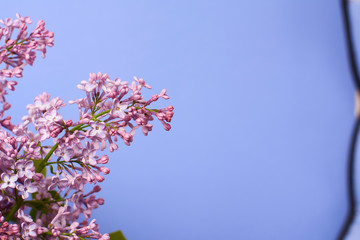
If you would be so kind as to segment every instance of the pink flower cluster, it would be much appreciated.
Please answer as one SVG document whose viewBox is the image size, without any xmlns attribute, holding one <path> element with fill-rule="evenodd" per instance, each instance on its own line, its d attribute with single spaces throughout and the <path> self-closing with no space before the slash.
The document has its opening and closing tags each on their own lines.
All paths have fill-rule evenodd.
<svg viewBox="0 0 360 240">
<path fill-rule="evenodd" d="M 22 17 L 17 13 L 17 19 L 14 20 L 10 18 L 0 21 L 3 27 L 0 26 L 0 42 L 4 41 L 4 45 L 0 46 L 0 102 L 3 106 L 0 112 L 0 119 L 3 118 L 4 112 L 12 106 L 4 99 L 7 93 L 6 89 L 13 91 L 18 82 L 13 80 L 11 81 L 6 80 L 6 78 L 16 77 L 17 78 L 22 78 L 23 68 L 26 64 L 33 65 L 36 57 L 36 51 L 40 52 L 43 58 L 45 59 L 46 47 L 53 47 L 54 33 L 46 30 L 44 21 L 40 20 L 33 31 L 29 35 L 28 30 L 28 25 L 32 23 L 32 20 L 28 17 Z M 10 119 L 6 119 L 3 125 L 6 125 Z M 13 35 L 17 36 L 12 40 Z"/>
<path fill-rule="evenodd" d="M 111 152 L 118 149 L 118 139 L 129 146 L 138 128 L 145 135 L 153 129 L 152 121 L 157 118 L 163 125 L 165 130 L 170 130 L 170 123 L 174 113 L 172 105 L 161 109 L 148 108 L 151 104 L 161 98 L 168 99 L 165 89 L 145 101 L 142 92 L 144 88 L 152 89 L 142 78 L 136 78 L 130 83 L 118 79 L 111 80 L 107 74 L 91 73 L 89 79 L 80 83 L 77 88 L 85 92 L 85 97 L 69 102 L 78 106 L 79 118 L 75 121 L 64 119 L 60 112 L 66 103 L 58 97 L 52 98 L 46 92 L 35 98 L 34 103 L 27 106 L 28 115 L 23 117 L 23 123 L 15 125 L 5 118 L 0 133 L 0 240 L 5 239 L 109 239 L 109 234 L 101 234 L 95 219 L 91 219 L 92 211 L 105 203 L 103 199 L 95 196 L 102 188 L 96 183 L 101 182 L 110 171 L 105 165 L 110 158 L 100 152 L 108 148 Z M 43 21 L 39 21 L 38 25 L 29 37 L 26 32 L 26 24 L 31 23 L 29 17 L 21 18 L 18 14 L 18 19 L 1 21 L 6 26 L 0 30 L 0 36 L 5 36 L 5 46 L 1 47 L 0 63 L 5 63 L 6 67 L 0 72 L 3 77 L 18 77 L 15 69 L 22 69 L 25 63 L 32 64 L 35 58 L 33 54 L 35 49 L 45 53 L 45 47 L 53 45 L 53 34 L 43 28 Z M 20 29 L 16 40 L 9 39 L 14 28 Z M 95 184 L 91 191 L 85 192 L 84 184 Z M 12 54 L 17 57 L 11 59 Z"/>
</svg>

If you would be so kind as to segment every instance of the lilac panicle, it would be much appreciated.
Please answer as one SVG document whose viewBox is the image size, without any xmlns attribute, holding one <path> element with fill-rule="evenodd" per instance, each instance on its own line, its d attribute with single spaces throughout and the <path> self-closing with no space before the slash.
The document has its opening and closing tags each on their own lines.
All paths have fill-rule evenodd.
<svg viewBox="0 0 360 240">
<path fill-rule="evenodd" d="M 43 58 L 45 58 L 47 47 L 52 47 L 54 44 L 54 33 L 45 29 L 45 22 L 42 20 L 38 21 L 36 26 L 31 33 L 28 31 L 28 27 L 33 21 L 28 17 L 23 17 L 16 13 L 16 19 L 12 19 L 8 18 L 4 20 L 0 20 L 0 42 L 5 42 L 0 47 L 0 102 L 2 105 L 2 110 L 0 110 L 0 119 L 4 118 L 4 112 L 9 109 L 11 105 L 6 101 L 5 96 L 7 93 L 7 89 L 14 91 L 18 81 L 8 79 L 13 78 L 21 78 L 23 75 L 23 67 L 28 64 L 32 66 L 36 58 L 36 52 L 40 52 Z M 0 123 L 4 127 L 11 129 L 13 127 L 9 119 L 3 119 Z"/>
<path fill-rule="evenodd" d="M 17 14 L 17 19 L 0 20 L 0 41 L 4 41 L 0 48 L 0 102 L 3 106 L 0 115 L 0 240 L 9 239 L 66 239 L 70 240 L 85 239 L 110 240 L 109 234 L 101 234 L 95 219 L 91 219 L 93 210 L 104 204 L 105 200 L 95 195 L 102 189 L 96 184 L 105 180 L 105 176 L 111 172 L 106 166 L 110 158 L 101 151 L 108 149 L 112 152 L 119 149 L 119 142 L 129 145 L 133 142 L 137 129 L 147 136 L 153 128 L 152 120 L 158 119 L 167 132 L 171 128 L 170 123 L 174 114 L 172 106 L 158 109 L 151 108 L 151 104 L 161 99 L 169 99 L 166 89 L 148 99 L 144 98 L 142 92 L 144 88 L 151 89 L 144 79 L 135 77 L 130 83 L 117 78 L 111 80 L 108 74 L 90 72 L 88 80 L 82 80 L 77 87 L 84 92 L 84 97 L 68 102 L 78 106 L 79 119 L 64 119 L 60 112 L 66 104 L 58 97 L 53 98 L 45 92 L 36 97 L 32 104 L 27 105 L 28 114 L 22 118 L 22 122 L 15 125 L 11 123 L 11 116 L 4 117 L 4 112 L 12 106 L 4 99 L 8 89 L 14 92 L 17 82 L 9 78 L 22 78 L 23 68 L 26 64 L 33 65 L 36 58 L 36 51 L 45 57 L 47 47 L 53 47 L 54 34 L 45 29 L 45 22 L 40 20 L 33 31 L 29 35 L 28 26 L 33 21 L 28 17 L 23 17 Z M 93 190 L 86 192 L 83 187 L 87 184 L 94 184 Z"/>
</svg>

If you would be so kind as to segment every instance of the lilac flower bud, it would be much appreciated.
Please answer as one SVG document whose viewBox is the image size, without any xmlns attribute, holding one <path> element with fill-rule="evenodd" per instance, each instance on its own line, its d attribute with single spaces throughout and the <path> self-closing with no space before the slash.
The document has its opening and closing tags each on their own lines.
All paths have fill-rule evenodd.
<svg viewBox="0 0 360 240">
<path fill-rule="evenodd" d="M 100 166 L 100 171 L 104 174 L 106 175 L 109 174 L 110 170 L 111 169 L 102 166 L 101 168 Z"/>
<path fill-rule="evenodd" d="M 99 185 L 95 185 L 92 191 L 92 192 L 96 193 L 94 192 L 100 192 L 101 191 L 101 187 Z"/>
<path fill-rule="evenodd" d="M 82 227 L 84 228 L 79 229 L 77 232 L 82 235 L 84 235 L 88 233 L 89 231 L 87 227 Z"/>
<path fill-rule="evenodd" d="M 129 114 L 132 113 L 132 114 L 136 114 L 136 111 L 137 113 L 135 106 L 134 108 L 133 106 L 128 109 Z"/>
<path fill-rule="evenodd" d="M 117 95 L 118 94 L 114 91 L 111 92 L 106 95 L 110 98 L 115 98 Z"/>
<path fill-rule="evenodd" d="M 165 130 L 168 131 L 171 129 L 171 125 L 167 123 L 166 123 L 163 121 L 160 122 L 163 124 Z"/>
<path fill-rule="evenodd" d="M 166 110 L 171 111 L 175 110 L 173 109 L 175 108 L 171 105 L 169 105 L 166 109 Z"/>
<path fill-rule="evenodd" d="M 16 143 L 16 139 L 14 137 L 10 137 L 9 140 L 9 142 L 13 147 Z"/>
<path fill-rule="evenodd" d="M 168 97 L 170 96 L 166 95 L 167 89 L 163 89 L 160 94 L 159 96 L 167 100 L 170 98 Z"/>
<path fill-rule="evenodd" d="M 53 128 L 51 130 L 50 135 L 54 138 L 55 138 L 61 133 L 62 129 L 61 127 L 56 125 L 57 126 L 53 126 Z"/>
<path fill-rule="evenodd" d="M 165 116 L 165 120 L 169 122 L 171 122 L 172 118 L 174 114 L 174 112 L 166 112 Z"/>
<path fill-rule="evenodd" d="M 15 89 L 15 87 L 13 87 L 17 85 L 17 82 L 15 81 L 8 81 L 6 85 L 9 90 L 14 91 Z"/>
<path fill-rule="evenodd" d="M 96 162 L 100 164 L 104 164 L 108 163 L 109 157 L 106 155 L 104 155 Z"/>
<path fill-rule="evenodd" d="M 71 127 L 73 125 L 73 121 L 70 119 L 66 120 L 65 123 L 66 127 Z"/>
<path fill-rule="evenodd" d="M 48 229 L 44 227 L 38 227 L 36 231 L 38 235 L 39 234 L 40 235 L 41 234 L 48 231 Z"/>
<path fill-rule="evenodd" d="M 96 201 L 99 205 L 103 205 L 105 202 L 106 201 L 102 198 L 98 198 Z"/>
<path fill-rule="evenodd" d="M 19 78 L 23 77 L 23 73 L 22 75 L 23 69 L 19 67 L 17 67 L 13 69 L 13 75 L 18 78 Z"/>
<path fill-rule="evenodd" d="M 1 123 L 1 125 L 5 127 L 5 128 L 12 129 L 13 127 L 13 126 L 10 119 L 12 118 L 10 117 L 6 117 Z"/>
<path fill-rule="evenodd" d="M 28 137 L 26 136 L 22 136 L 21 139 L 21 143 L 24 144 L 28 141 Z"/>
<path fill-rule="evenodd" d="M 129 122 L 131 120 L 131 116 L 127 115 L 124 117 L 124 121 L 127 122 Z"/>
<path fill-rule="evenodd" d="M 110 153 L 111 152 L 112 152 L 118 149 L 118 148 L 117 144 L 113 143 L 112 142 L 109 146 Z"/>
<path fill-rule="evenodd" d="M 4 70 L 0 70 L 0 76 L 5 76 L 3 77 L 11 78 L 12 76 L 12 71 L 8 69 L 2 69 Z"/>
<path fill-rule="evenodd" d="M 142 125 L 145 124 L 145 120 L 142 118 L 138 118 L 137 117 L 136 122 L 138 125 Z"/>
<path fill-rule="evenodd" d="M 96 181 L 100 182 L 104 181 L 105 178 L 102 176 L 98 174 L 96 175 L 95 176 Z"/>
<path fill-rule="evenodd" d="M 165 118 L 165 114 L 161 112 L 162 113 L 157 113 L 156 115 L 159 120 L 164 120 Z"/>
<path fill-rule="evenodd" d="M 117 133 L 118 132 L 114 129 L 110 129 L 109 132 L 109 133 L 111 136 L 115 136 Z"/>
<path fill-rule="evenodd" d="M 149 101 L 147 101 L 146 105 L 150 105 L 153 101 L 154 102 L 158 100 L 160 96 L 156 94 L 152 96 Z"/>
<path fill-rule="evenodd" d="M 121 95 L 124 95 L 128 93 L 129 89 L 127 86 L 122 86 L 120 90 Z"/>
<path fill-rule="evenodd" d="M 51 231 L 54 237 L 56 237 L 60 236 L 61 233 L 59 229 L 57 228 L 53 228 L 55 229 L 51 229 L 53 230 Z"/>
<path fill-rule="evenodd" d="M 3 106 L 3 108 L 5 111 L 11 108 L 11 104 L 7 102 L 5 102 Z"/>
<path fill-rule="evenodd" d="M 123 139 L 129 142 L 132 142 L 133 138 L 133 136 L 132 135 L 128 133 L 124 133 L 123 137 L 125 138 Z"/>
</svg>

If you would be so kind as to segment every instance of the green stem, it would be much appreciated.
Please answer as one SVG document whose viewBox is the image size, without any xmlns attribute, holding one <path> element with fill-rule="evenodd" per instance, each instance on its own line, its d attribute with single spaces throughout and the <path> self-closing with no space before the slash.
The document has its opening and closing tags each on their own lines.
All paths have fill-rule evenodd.
<svg viewBox="0 0 360 240">
<path fill-rule="evenodd" d="M 157 112 L 157 113 L 161 111 L 156 109 L 152 109 L 144 108 L 147 110 L 151 112 Z M 142 109 L 142 107 L 134 107 L 137 109 Z"/>
<path fill-rule="evenodd" d="M 49 200 L 45 201 L 41 200 L 32 200 L 24 201 L 25 206 L 26 204 L 30 205 L 34 203 L 43 204 L 54 203 L 61 202 L 65 201 L 65 199 L 62 199 L 58 200 Z"/>
<path fill-rule="evenodd" d="M 15 44 L 11 46 L 6 48 L 7 51 L 8 49 L 8 51 L 12 49 L 14 46 L 22 43 L 26 41 L 28 39 L 25 39 L 19 42 L 16 42 Z"/>
<path fill-rule="evenodd" d="M 46 164 L 48 160 L 51 156 L 53 152 L 57 149 L 58 145 L 58 143 L 56 143 L 51 149 L 45 157 L 41 162 L 39 165 L 38 170 L 37 168 L 37 172 L 41 172 L 46 165 Z"/>
<path fill-rule="evenodd" d="M 110 112 L 112 110 L 107 110 L 103 112 L 96 115 L 92 117 L 92 120 L 95 120 L 97 118 Z"/>
<path fill-rule="evenodd" d="M 76 160 L 72 160 L 70 161 L 61 161 L 51 162 L 47 162 L 46 165 L 64 163 L 76 163 L 80 161 Z"/>
<path fill-rule="evenodd" d="M 8 222 L 13 216 L 22 205 L 23 201 L 24 200 L 20 197 L 15 203 L 15 204 L 11 210 L 5 218 L 4 222 Z"/>
</svg>

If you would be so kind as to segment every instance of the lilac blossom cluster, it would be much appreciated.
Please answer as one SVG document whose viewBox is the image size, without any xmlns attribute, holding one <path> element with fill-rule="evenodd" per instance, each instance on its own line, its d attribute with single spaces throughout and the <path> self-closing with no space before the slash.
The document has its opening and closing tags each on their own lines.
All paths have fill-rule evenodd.
<svg viewBox="0 0 360 240">
<path fill-rule="evenodd" d="M 0 119 L 2 119 L 5 111 L 9 109 L 12 106 L 6 101 L 5 96 L 7 93 L 7 89 L 14 91 L 17 81 L 13 80 L 8 82 L 7 78 L 13 78 L 11 77 L 22 78 L 23 68 L 26 64 L 33 65 L 36 58 L 36 51 L 40 52 L 43 58 L 45 58 L 46 51 L 46 47 L 53 47 L 54 33 L 45 29 L 45 23 L 43 20 L 39 20 L 34 30 L 29 35 L 28 30 L 28 25 L 32 23 L 32 20 L 28 17 L 22 17 L 16 13 L 17 19 L 14 20 L 10 18 L 0 21 L 3 27 L 0 26 L 0 42 L 5 42 L 0 47 L 0 102 L 2 105 L 2 109 L 0 112 Z M 4 127 L 9 127 L 10 121 L 9 123 L 10 117 L 4 119 L 1 123 Z M 13 35 L 17 36 L 12 40 Z"/>
<path fill-rule="evenodd" d="M 77 87 L 84 92 L 85 97 L 68 103 L 77 105 L 80 117 L 75 121 L 64 119 L 60 112 L 65 105 L 64 101 L 58 97 L 52 99 L 49 94 L 44 93 L 36 97 L 33 104 L 27 105 L 28 115 L 24 116 L 20 124 L 13 125 L 8 117 L 3 120 L 0 135 L 0 240 L 9 239 L 97 239 L 106 240 L 110 239 L 109 234 L 101 234 L 95 219 L 91 219 L 92 211 L 105 203 L 104 199 L 94 196 L 102 189 L 97 183 L 102 182 L 110 170 L 104 166 L 109 160 L 109 156 L 100 152 L 106 149 L 113 151 L 118 149 L 118 140 L 129 146 L 137 129 L 145 135 L 153 128 L 152 121 L 157 118 L 168 132 L 171 128 L 169 123 L 174 115 L 172 106 L 159 109 L 148 108 L 151 104 L 159 99 L 169 99 L 165 89 L 145 101 L 142 92 L 144 88 L 152 88 L 141 78 L 136 78 L 130 83 L 117 78 L 112 81 L 106 73 L 90 73 L 89 79 L 80 83 Z M 53 34 L 44 29 L 44 22 L 40 20 L 34 31 L 28 36 L 25 25 L 32 22 L 28 17 L 23 18 L 17 15 L 18 19 L 1 21 L 6 27 L 0 29 L 0 37 L 5 36 L 5 46 L 0 47 L 0 62 L 6 65 L 0 74 L 4 82 L 9 83 L 5 78 L 22 77 L 18 73 L 26 63 L 32 65 L 35 58 L 34 50 L 38 50 L 45 55 L 46 46 L 53 46 Z M 15 27 L 19 29 L 16 40 L 9 39 Z M 86 191 L 84 185 L 93 184 L 92 190 Z"/>
</svg>

